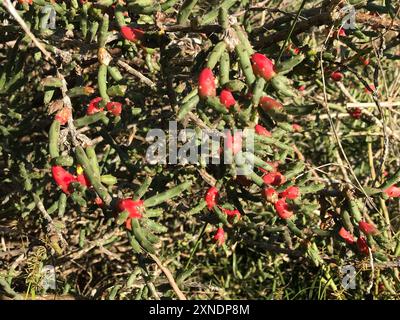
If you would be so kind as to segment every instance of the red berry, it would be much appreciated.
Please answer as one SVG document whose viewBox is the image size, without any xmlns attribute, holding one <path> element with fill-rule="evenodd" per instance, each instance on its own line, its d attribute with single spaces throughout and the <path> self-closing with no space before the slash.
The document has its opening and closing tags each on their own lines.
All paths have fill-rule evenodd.
<svg viewBox="0 0 400 320">
<path fill-rule="evenodd" d="M 292 129 L 296 132 L 301 132 L 303 130 L 301 126 L 298 124 L 294 124 L 296 123 L 292 124 Z"/>
<path fill-rule="evenodd" d="M 238 217 L 239 220 L 241 216 L 239 210 L 235 209 L 234 210 L 230 210 L 225 208 L 221 208 L 222 211 L 229 217 L 234 217 L 232 218 Z"/>
<path fill-rule="evenodd" d="M 304 91 L 306 88 L 306 86 L 304 85 L 302 85 L 298 87 L 299 92 L 300 91 Z"/>
<path fill-rule="evenodd" d="M 103 206 L 104 202 L 103 201 L 100 197 L 97 196 L 94 201 L 96 205 L 101 206 L 99 207 Z"/>
<path fill-rule="evenodd" d="M 86 187 L 90 187 L 91 185 L 89 180 L 86 175 L 82 173 L 83 174 L 78 174 L 76 178 L 77 181 L 82 185 Z"/>
<path fill-rule="evenodd" d="M 279 110 L 283 109 L 283 105 L 279 102 L 272 98 L 267 96 L 265 96 L 260 99 L 259 106 L 265 111 L 271 110 L 276 109 L 274 110 Z"/>
<path fill-rule="evenodd" d="M 355 242 L 354 239 L 353 235 L 343 227 L 339 230 L 339 235 L 343 238 L 345 242 L 349 244 L 353 244 Z"/>
<path fill-rule="evenodd" d="M 61 189 L 64 193 L 69 194 L 69 188 L 71 183 L 76 181 L 76 177 L 64 169 L 63 167 L 59 166 L 52 166 L 52 174 L 54 179 L 56 183 Z"/>
<path fill-rule="evenodd" d="M 341 72 L 335 71 L 333 72 L 332 72 L 330 76 L 332 80 L 337 81 L 335 82 L 341 81 L 344 77 L 344 76 Z"/>
<path fill-rule="evenodd" d="M 365 255 L 369 255 L 369 248 L 366 239 L 363 237 L 359 237 L 357 240 L 357 244 L 358 250 L 359 250 L 361 254 Z"/>
<path fill-rule="evenodd" d="M 133 28 L 129 26 L 122 26 L 120 30 L 122 35 L 124 39 L 134 42 L 142 39 L 144 35 L 144 31 L 142 30 L 143 29 Z"/>
<path fill-rule="evenodd" d="M 223 89 L 220 94 L 220 102 L 228 109 L 232 106 L 236 104 L 236 100 L 234 98 L 232 94 L 229 90 L 225 89 Z"/>
<path fill-rule="evenodd" d="M 364 92 L 367 93 L 371 93 L 375 91 L 376 89 L 374 85 L 373 84 L 369 84 L 369 86 L 364 88 Z"/>
<path fill-rule="evenodd" d="M 206 193 L 205 198 L 205 199 L 208 209 L 210 209 L 210 210 L 217 204 L 218 190 L 217 188 L 213 186 L 214 187 L 210 187 Z"/>
<path fill-rule="evenodd" d="M 360 60 L 364 66 L 370 65 L 369 64 L 370 62 L 368 58 L 360 57 L 359 58 Z"/>
<path fill-rule="evenodd" d="M 272 61 L 264 55 L 259 53 L 254 53 L 251 57 L 252 68 L 255 75 L 262 77 L 267 81 L 268 81 L 273 78 L 276 74 L 274 70 L 274 65 Z"/>
<path fill-rule="evenodd" d="M 280 199 L 274 203 L 275 209 L 276 210 L 279 217 L 283 219 L 288 219 L 294 215 L 293 211 L 291 211 L 289 206 L 287 203 L 285 198 L 282 198 Z"/>
<path fill-rule="evenodd" d="M 198 85 L 199 96 L 202 98 L 211 97 L 217 96 L 216 95 L 216 90 L 215 79 L 212 70 L 209 68 L 204 68 L 200 73 L 198 80 L 199 87 Z"/>
<path fill-rule="evenodd" d="M 108 102 L 106 105 L 107 110 L 113 114 L 115 116 L 120 116 L 120 115 L 122 111 L 122 104 L 118 102 Z"/>
<path fill-rule="evenodd" d="M 120 212 L 126 211 L 130 214 L 129 215 L 126 221 L 126 228 L 131 231 L 131 220 L 135 218 L 141 218 L 144 212 L 145 207 L 144 206 L 144 200 L 120 199 L 117 205 Z"/>
<path fill-rule="evenodd" d="M 355 119 L 360 119 L 362 114 L 362 110 L 360 108 L 356 107 L 348 111 L 351 117 Z"/>
<path fill-rule="evenodd" d="M 264 175 L 263 178 L 264 183 L 268 185 L 278 186 L 283 184 L 286 180 L 286 178 L 280 172 L 276 171 L 277 172 L 269 172 Z"/>
<path fill-rule="evenodd" d="M 223 229 L 224 228 L 219 227 L 217 230 L 217 231 L 213 238 L 217 244 L 219 246 L 223 245 L 225 241 L 225 233 Z"/>
<path fill-rule="evenodd" d="M 342 36 L 342 37 L 346 37 L 347 36 L 345 30 L 343 28 L 339 28 L 338 32 L 337 33 L 339 37 Z"/>
<path fill-rule="evenodd" d="M 373 225 L 369 223 L 364 221 L 360 221 L 358 225 L 360 230 L 365 234 L 368 235 L 375 235 L 379 232 L 377 228 Z"/>
<path fill-rule="evenodd" d="M 279 195 L 281 196 L 290 199 L 295 199 L 300 196 L 300 191 L 298 187 L 296 186 L 290 186 Z"/>
<path fill-rule="evenodd" d="M 400 197 L 400 187 L 398 187 L 394 185 L 391 186 L 384 191 L 389 197 Z"/>
<path fill-rule="evenodd" d="M 272 136 L 272 133 L 262 126 L 258 124 L 255 127 L 255 132 L 259 135 L 270 137 Z"/>
<path fill-rule="evenodd" d="M 104 110 L 104 108 L 98 108 L 99 102 L 103 100 L 102 99 L 101 97 L 97 97 L 93 99 L 90 102 L 86 112 L 88 116 Z"/>
<path fill-rule="evenodd" d="M 273 204 L 277 202 L 278 200 L 278 194 L 275 189 L 271 188 L 264 188 L 263 193 L 263 195 L 266 201 Z"/>
<path fill-rule="evenodd" d="M 59 121 L 61 125 L 65 125 L 68 121 L 72 114 L 71 110 L 69 107 L 65 107 L 60 110 L 59 110 L 55 116 L 55 120 Z"/>
</svg>

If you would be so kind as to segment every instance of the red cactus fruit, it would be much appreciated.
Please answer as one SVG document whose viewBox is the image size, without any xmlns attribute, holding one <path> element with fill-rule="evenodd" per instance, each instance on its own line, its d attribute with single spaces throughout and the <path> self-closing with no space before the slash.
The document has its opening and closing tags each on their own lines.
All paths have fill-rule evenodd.
<svg viewBox="0 0 400 320">
<path fill-rule="evenodd" d="M 232 106 L 236 104 L 236 100 L 234 98 L 232 94 L 229 90 L 225 89 L 223 89 L 220 94 L 220 102 L 228 109 Z"/>
<path fill-rule="evenodd" d="M 205 199 L 208 209 L 210 209 L 210 210 L 217 204 L 218 190 L 216 187 L 212 186 L 213 187 L 210 187 L 206 193 L 205 198 Z"/>
<path fill-rule="evenodd" d="M 266 173 L 263 177 L 263 180 L 266 185 L 278 186 L 283 184 L 286 180 L 285 176 L 280 173 L 281 172 L 275 171 L 277 172 L 270 172 Z"/>
<path fill-rule="evenodd" d="M 258 124 L 255 126 L 255 130 L 256 134 L 264 136 L 271 137 L 272 135 L 273 134 L 264 127 Z"/>
<path fill-rule="evenodd" d="M 300 191 L 298 187 L 296 186 L 290 186 L 279 195 L 282 197 L 284 197 L 290 199 L 295 199 L 300 196 Z"/>
<path fill-rule="evenodd" d="M 117 205 L 120 212 L 124 211 L 128 211 L 129 215 L 125 223 L 126 223 L 126 228 L 131 231 L 131 220 L 137 218 L 141 218 L 143 215 L 145 207 L 144 206 L 144 200 L 120 199 Z"/>
<path fill-rule="evenodd" d="M 294 123 L 293 125 L 292 123 L 292 128 L 294 132 L 300 132 L 304 129 L 298 124 Z"/>
<path fill-rule="evenodd" d="M 394 185 L 391 186 L 384 191 L 389 197 L 400 197 L 400 187 L 398 187 Z"/>
<path fill-rule="evenodd" d="M 330 76 L 332 80 L 336 81 L 337 82 L 341 81 L 344 77 L 344 76 L 341 72 L 337 71 L 333 71 L 335 72 L 332 72 Z"/>
<path fill-rule="evenodd" d="M 352 118 L 356 119 L 360 119 L 362 114 L 362 110 L 359 107 L 355 107 L 348 111 L 348 112 Z"/>
<path fill-rule="evenodd" d="M 274 204 L 275 209 L 279 217 L 283 219 L 288 219 L 292 217 L 294 213 L 293 212 L 290 208 L 286 201 L 286 198 L 282 198 L 277 201 Z"/>
<path fill-rule="evenodd" d="M 272 61 L 264 55 L 259 53 L 254 53 L 251 57 L 252 68 L 255 75 L 262 77 L 267 81 L 271 80 L 276 74 L 275 70 L 274 69 L 274 65 Z"/>
<path fill-rule="evenodd" d="M 271 188 L 264 188 L 263 191 L 263 195 L 266 201 L 273 204 L 277 202 L 278 200 L 278 194 L 275 189 Z"/>
<path fill-rule="evenodd" d="M 102 199 L 98 196 L 94 199 L 94 203 L 100 207 L 104 205 L 104 203 Z"/>
<path fill-rule="evenodd" d="M 360 56 L 359 59 L 362 63 L 364 66 L 370 65 L 369 64 L 370 62 L 368 58 L 365 58 Z"/>
<path fill-rule="evenodd" d="M 298 91 L 302 91 L 301 92 L 305 90 L 306 88 L 306 86 L 305 85 L 301 85 L 298 87 Z"/>
<path fill-rule="evenodd" d="M 107 110 L 113 114 L 115 116 L 120 116 L 122 111 L 122 104 L 118 102 L 108 102 L 106 105 Z"/>
<path fill-rule="evenodd" d="M 360 253 L 364 255 L 369 255 L 369 248 L 366 239 L 363 237 L 359 237 L 357 240 L 357 247 Z"/>
<path fill-rule="evenodd" d="M 52 166 L 52 172 L 53 178 L 58 186 L 59 186 L 64 193 L 69 194 L 69 188 L 71 183 L 76 181 L 76 177 L 64 169 L 63 167 L 59 166 Z"/>
<path fill-rule="evenodd" d="M 364 221 L 360 221 L 358 224 L 359 228 L 364 234 L 369 235 L 375 235 L 380 232 L 378 230 L 374 225 L 373 225 L 369 223 Z"/>
<path fill-rule="evenodd" d="M 104 108 L 98 108 L 99 102 L 103 100 L 102 99 L 101 97 L 97 97 L 93 99 L 90 102 L 86 112 L 88 116 L 104 110 Z"/>
<path fill-rule="evenodd" d="M 217 231 L 213 238 L 214 240 L 217 244 L 219 246 L 223 245 L 225 241 L 225 233 L 223 229 L 224 228 L 219 227 L 217 230 Z"/>
<path fill-rule="evenodd" d="M 120 29 L 121 34 L 123 37 L 125 39 L 129 41 L 135 42 L 142 39 L 144 35 L 144 31 L 141 29 L 137 28 L 133 28 L 129 26 L 122 26 Z"/>
<path fill-rule="evenodd" d="M 33 1 L 34 0 L 18 0 L 18 3 L 21 4 L 27 3 L 28 5 L 32 5 Z"/>
<path fill-rule="evenodd" d="M 353 244 L 355 242 L 354 239 L 353 235 L 343 227 L 339 230 L 339 234 L 342 239 L 347 243 L 349 244 Z"/>
<path fill-rule="evenodd" d="M 216 96 L 216 90 L 215 79 L 212 70 L 209 68 L 204 68 L 200 73 L 198 80 L 198 84 L 199 84 L 198 88 L 199 96 L 202 98 L 211 97 Z"/>
<path fill-rule="evenodd" d="M 345 37 L 347 36 L 345 30 L 343 28 L 339 28 L 337 32 L 337 35 L 340 37 Z"/>
<path fill-rule="evenodd" d="M 279 102 L 272 98 L 267 96 L 265 96 L 261 98 L 259 102 L 259 106 L 265 111 L 271 110 L 276 109 L 274 110 L 279 110 L 283 109 L 283 105 Z"/>
<path fill-rule="evenodd" d="M 375 91 L 376 89 L 374 85 L 375 84 L 369 84 L 368 87 L 365 87 L 364 90 L 365 93 L 369 93 L 369 94 Z"/>
<path fill-rule="evenodd" d="M 226 138 L 226 147 L 228 150 L 232 150 L 233 155 L 236 155 L 242 148 L 242 133 L 240 132 L 235 132 L 233 136 L 229 131 L 226 135 L 225 140 Z"/>
<path fill-rule="evenodd" d="M 72 114 L 71 109 L 68 107 L 64 107 L 60 110 L 59 110 L 55 116 L 55 120 L 57 120 L 61 125 L 65 125 L 68 121 Z"/>
<path fill-rule="evenodd" d="M 239 211 L 240 210 L 235 209 L 231 210 L 224 208 L 221 207 L 220 209 L 225 213 L 228 217 L 235 218 L 237 217 L 238 221 L 240 219 L 241 215 Z"/>
</svg>

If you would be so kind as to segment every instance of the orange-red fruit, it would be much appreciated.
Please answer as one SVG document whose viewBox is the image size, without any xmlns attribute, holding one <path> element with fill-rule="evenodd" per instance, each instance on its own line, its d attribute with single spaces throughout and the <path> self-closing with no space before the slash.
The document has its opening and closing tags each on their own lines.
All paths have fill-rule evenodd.
<svg viewBox="0 0 400 320">
<path fill-rule="evenodd" d="M 348 111 L 351 117 L 355 119 L 360 119 L 362 114 L 362 110 L 358 107 L 355 107 Z"/>
<path fill-rule="evenodd" d="M 263 78 L 267 81 L 268 81 L 273 78 L 276 74 L 274 70 L 274 65 L 272 61 L 264 55 L 259 53 L 254 53 L 251 57 L 252 68 L 255 75 Z"/>
<path fill-rule="evenodd" d="M 360 221 L 358 225 L 360 230 L 365 234 L 368 235 L 374 235 L 378 233 L 378 229 L 373 225 L 369 223 L 364 221 Z"/>
<path fill-rule="evenodd" d="M 91 185 L 89 180 L 85 174 L 83 172 L 82 174 L 78 174 L 76 178 L 77 181 L 82 185 L 86 187 L 90 187 Z"/>
<path fill-rule="evenodd" d="M 363 65 L 365 66 L 369 65 L 370 62 L 368 58 L 361 57 L 359 58 Z"/>
<path fill-rule="evenodd" d="M 104 110 L 104 108 L 98 108 L 99 102 L 103 100 L 102 99 L 101 97 L 97 97 L 93 99 L 90 102 L 86 112 L 88 116 Z"/>
<path fill-rule="evenodd" d="M 337 81 L 335 82 L 341 81 L 344 77 L 344 76 L 341 72 L 335 71 L 333 72 L 332 72 L 330 76 L 332 80 Z"/>
<path fill-rule="evenodd" d="M 367 93 L 373 93 L 371 92 L 375 91 L 376 88 L 375 87 L 373 84 L 369 84 L 369 86 L 364 88 L 364 92 Z"/>
<path fill-rule="evenodd" d="M 198 80 L 198 91 L 199 95 L 201 98 L 212 97 L 216 96 L 216 90 L 215 79 L 212 70 L 209 68 L 204 68 L 200 73 Z"/>
<path fill-rule="evenodd" d="M 339 234 L 344 241 L 349 244 L 353 244 L 355 242 L 354 239 L 353 235 L 343 227 L 339 230 Z"/>
<path fill-rule="evenodd" d="M 287 203 L 285 198 L 282 198 L 277 201 L 274 204 L 275 209 L 279 217 L 283 219 L 288 219 L 294 215 L 293 211 L 292 211 Z"/>
<path fill-rule="evenodd" d="M 71 110 L 69 107 L 65 107 L 60 110 L 59 110 L 55 116 L 55 120 L 57 120 L 61 125 L 65 125 L 68 121 L 68 120 L 71 116 L 72 115 Z"/>
<path fill-rule="evenodd" d="M 266 201 L 273 204 L 277 202 L 278 200 L 278 194 L 275 189 L 271 188 L 264 188 L 263 193 L 263 195 Z"/>
<path fill-rule="evenodd" d="M 232 94 L 229 90 L 225 89 L 223 89 L 220 94 L 220 102 L 228 109 L 232 106 L 236 104 L 236 100 L 234 98 Z"/>
<path fill-rule="evenodd" d="M 144 35 L 144 31 L 142 29 L 134 28 L 133 28 L 129 26 L 122 26 L 120 30 L 122 35 L 124 39 L 134 42 L 142 39 Z"/>
<path fill-rule="evenodd" d="M 264 175 L 263 178 L 264 183 L 268 185 L 278 186 L 283 184 L 286 180 L 285 176 L 280 173 L 281 172 L 275 171 L 277 172 L 269 172 Z"/>
<path fill-rule="evenodd" d="M 239 220 L 241 216 L 239 210 L 235 209 L 234 210 L 230 210 L 225 208 L 221 208 L 224 213 L 229 217 L 233 217 L 233 218 L 237 216 L 238 218 Z"/>
<path fill-rule="evenodd" d="M 279 195 L 281 196 L 290 199 L 295 199 L 300 196 L 300 191 L 298 187 L 296 186 L 290 186 Z"/>
<path fill-rule="evenodd" d="M 369 255 L 369 248 L 366 239 L 363 237 L 359 237 L 357 240 L 357 244 L 358 250 L 359 250 L 361 254 L 365 255 Z"/>
<path fill-rule="evenodd" d="M 400 197 L 400 187 L 398 187 L 394 185 L 391 186 L 384 191 L 389 197 Z"/>
<path fill-rule="evenodd" d="M 267 96 L 265 96 L 260 99 L 259 106 L 265 111 L 271 110 L 276 109 L 274 110 L 279 110 L 283 109 L 283 105 L 279 102 L 272 98 Z"/>
<path fill-rule="evenodd" d="M 107 110 L 113 114 L 115 116 L 120 116 L 120 115 L 122 111 L 122 104 L 118 102 L 108 102 L 106 105 Z"/>
<path fill-rule="evenodd" d="M 208 209 L 211 209 L 217 204 L 218 190 L 217 188 L 213 186 L 214 187 L 210 187 L 206 193 L 205 198 L 205 199 Z"/>
<path fill-rule="evenodd" d="M 137 218 L 141 218 L 145 208 L 144 207 L 144 201 L 142 200 L 122 199 L 118 202 L 118 209 L 121 211 L 119 212 L 126 211 L 130 214 L 129 215 L 126 221 L 126 228 L 131 231 L 131 219 Z"/>
<path fill-rule="evenodd" d="M 300 91 L 304 91 L 306 88 L 306 86 L 304 85 L 302 85 L 298 87 L 299 92 Z"/>
<path fill-rule="evenodd" d="M 60 166 L 52 166 L 52 174 L 54 179 L 56 183 L 61 189 L 64 193 L 69 194 L 69 187 L 71 183 L 76 181 L 76 180 L 75 176 L 70 173 Z"/>
<path fill-rule="evenodd" d="M 273 134 L 264 127 L 258 124 L 255 126 L 255 130 L 256 134 L 264 136 L 271 137 L 272 135 Z"/>
<path fill-rule="evenodd" d="M 296 132 L 301 132 L 303 130 L 301 126 L 298 124 L 294 124 L 296 123 L 292 124 L 292 129 Z"/>
<path fill-rule="evenodd" d="M 346 37 L 347 36 L 345 30 L 343 28 L 339 28 L 338 33 L 339 38 L 341 36 L 342 37 Z"/>
<path fill-rule="evenodd" d="M 225 233 L 223 229 L 224 228 L 219 227 L 217 230 L 217 231 L 213 238 L 214 240 L 217 244 L 219 246 L 223 245 L 223 244 L 225 241 Z"/>
</svg>

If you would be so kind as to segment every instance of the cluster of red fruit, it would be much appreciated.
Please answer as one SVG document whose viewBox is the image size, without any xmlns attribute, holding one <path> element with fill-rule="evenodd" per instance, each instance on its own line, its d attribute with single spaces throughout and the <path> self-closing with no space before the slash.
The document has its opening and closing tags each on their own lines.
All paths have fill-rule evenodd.
<svg viewBox="0 0 400 320">
<path fill-rule="evenodd" d="M 239 220 L 241 216 L 239 210 L 235 209 L 231 210 L 218 205 L 217 203 L 218 201 L 219 193 L 218 189 L 214 186 L 208 189 L 205 195 L 205 200 L 207 207 L 209 210 L 213 210 L 216 206 L 232 221 L 230 222 L 235 222 Z M 219 227 L 215 235 L 214 236 L 214 240 L 216 241 L 217 245 L 221 246 L 225 241 L 225 232 L 223 228 Z"/>
<path fill-rule="evenodd" d="M 365 255 L 369 255 L 369 247 L 366 238 L 360 235 L 356 242 L 353 235 L 343 227 L 339 230 L 339 235 L 347 244 L 352 245 L 356 244 L 358 249 L 361 254 Z M 360 221 L 358 225 L 360 231 L 366 235 L 377 235 L 379 232 L 377 228 L 371 224 L 367 222 L 363 221 Z"/>
<path fill-rule="evenodd" d="M 89 105 L 86 112 L 88 116 L 97 113 L 97 112 L 101 112 L 105 109 L 103 107 L 99 108 L 99 105 L 102 100 L 102 98 L 100 97 L 96 97 L 90 101 Z M 118 102 L 111 102 L 111 101 L 106 103 L 106 107 L 107 111 L 111 112 L 114 116 L 120 116 L 122 111 L 122 104 Z"/>
</svg>

